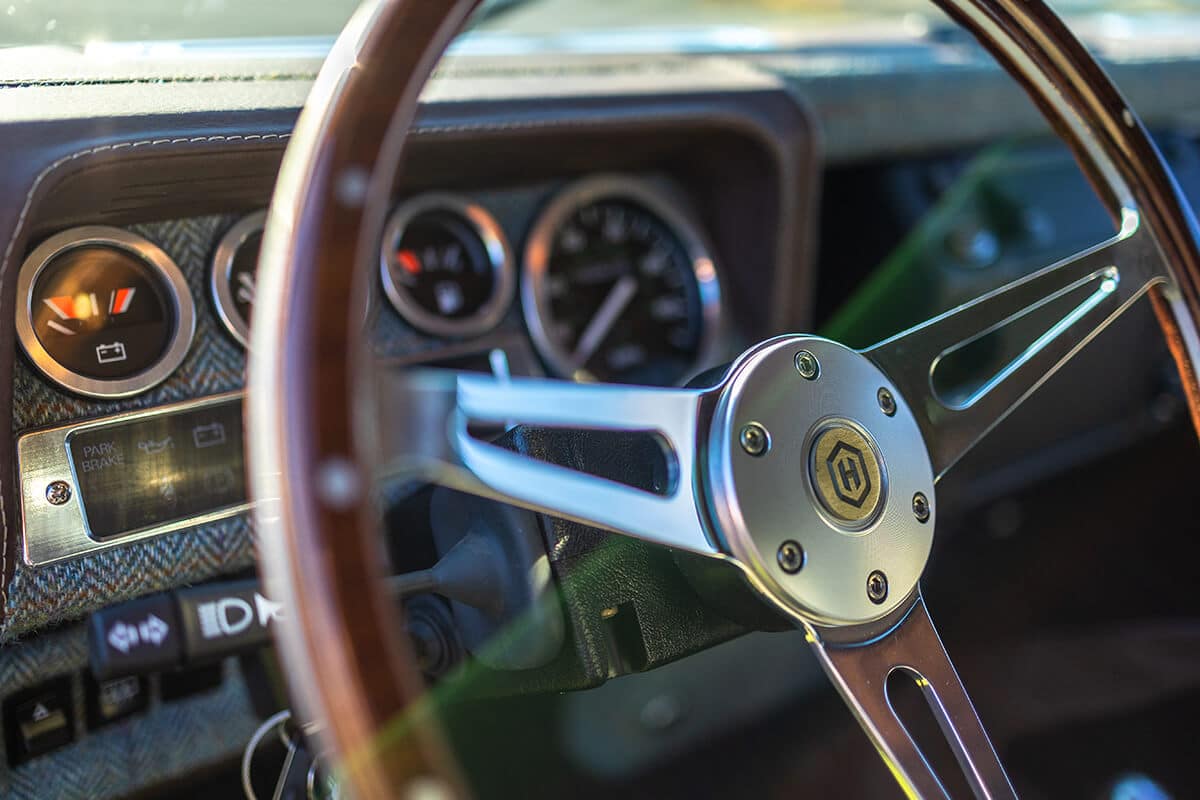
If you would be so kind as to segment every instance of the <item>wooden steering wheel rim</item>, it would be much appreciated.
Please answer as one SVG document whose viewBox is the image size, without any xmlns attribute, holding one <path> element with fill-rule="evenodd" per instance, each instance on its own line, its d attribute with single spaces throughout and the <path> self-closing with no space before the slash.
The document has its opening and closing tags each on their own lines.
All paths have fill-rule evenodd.
<svg viewBox="0 0 1200 800">
<path fill-rule="evenodd" d="M 288 148 L 270 210 L 259 272 L 260 297 L 273 299 L 257 307 L 249 380 L 252 482 L 258 509 L 260 560 L 268 588 L 291 612 L 277 639 L 301 716 L 321 721 L 323 743 L 341 766 L 354 796 L 368 798 L 404 796 L 413 781 L 436 775 L 460 790 L 449 755 L 428 719 L 413 708 L 424 689 L 394 609 L 378 578 L 385 559 L 369 494 L 369 468 L 356 449 L 355 425 L 362 408 L 360 363 L 350 354 L 359 335 L 362 265 L 373 263 L 406 136 L 415 116 L 419 90 L 479 0 L 376 0 L 363 6 L 342 34 L 323 67 Z M 1151 298 L 1183 380 L 1194 424 L 1200 419 L 1200 395 L 1193 363 L 1200 350 L 1195 320 L 1200 318 L 1200 258 L 1195 220 L 1149 135 L 1102 69 L 1042 0 L 935 0 L 948 14 L 970 31 L 1025 88 L 1074 154 L 1115 219 L 1135 207 L 1174 272 L 1175 287 L 1151 289 Z"/>
</svg>

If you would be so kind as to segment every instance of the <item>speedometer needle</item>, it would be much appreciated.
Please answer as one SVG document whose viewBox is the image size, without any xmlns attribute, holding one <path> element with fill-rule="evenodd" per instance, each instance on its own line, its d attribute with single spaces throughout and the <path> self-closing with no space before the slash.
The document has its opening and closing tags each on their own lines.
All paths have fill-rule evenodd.
<svg viewBox="0 0 1200 800">
<path fill-rule="evenodd" d="M 608 293 L 595 315 L 588 324 L 580 338 L 571 358 L 572 370 L 578 370 L 589 360 L 606 337 L 622 313 L 637 293 L 638 283 L 635 277 L 627 275 L 619 280 Z"/>
</svg>

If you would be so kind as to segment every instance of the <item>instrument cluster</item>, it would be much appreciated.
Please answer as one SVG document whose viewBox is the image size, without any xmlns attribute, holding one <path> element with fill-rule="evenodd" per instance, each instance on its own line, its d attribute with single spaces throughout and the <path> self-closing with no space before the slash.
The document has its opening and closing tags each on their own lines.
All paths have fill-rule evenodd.
<svg viewBox="0 0 1200 800">
<path fill-rule="evenodd" d="M 414 328 L 456 341 L 481 336 L 493 330 L 515 305 L 519 307 L 529 337 L 547 373 L 574 380 L 660 385 L 677 385 L 711 364 L 721 320 L 719 275 L 706 236 L 681 195 L 668 183 L 630 176 L 605 175 L 582 178 L 558 190 L 540 207 L 519 251 L 508 238 L 506 230 L 486 206 L 469 199 L 441 193 L 415 195 L 401 203 L 390 216 L 380 250 L 380 282 L 393 309 Z"/>
<path fill-rule="evenodd" d="M 557 190 L 542 206 L 527 231 L 506 230 L 487 206 L 464 196 L 434 191 L 405 198 L 391 213 L 381 241 L 377 285 L 393 311 L 415 330 L 451 343 L 484 338 L 518 307 L 533 346 L 547 373 L 574 380 L 669 385 L 680 383 L 710 365 L 721 316 L 719 272 L 704 232 L 679 191 L 665 181 L 621 175 L 584 177 Z M 32 251 L 19 272 L 18 337 L 31 362 L 50 381 L 75 394 L 96 398 L 121 398 L 144 392 L 167 379 L 186 357 L 196 328 L 197 305 L 178 266 L 155 244 L 125 229 L 89 225 L 60 232 Z M 265 211 L 243 217 L 224 234 L 211 259 L 208 285 L 212 306 L 228 334 L 244 347 L 248 345 Z M 512 238 L 524 235 L 520 251 Z"/>
<path fill-rule="evenodd" d="M 587 177 L 533 196 L 520 225 L 495 194 L 483 194 L 484 200 L 441 192 L 419 193 L 401 200 L 387 219 L 378 253 L 375 314 L 393 314 L 412 330 L 436 340 L 438 348 L 415 357 L 428 366 L 493 373 L 548 374 L 573 380 L 675 385 L 714 365 L 721 314 L 719 272 L 704 232 L 681 194 L 665 181 L 614 175 Z M 247 509 L 240 391 L 22 432 L 16 442 L 26 563 L 42 565 L 232 515 Z M 87 225 L 49 237 L 29 254 L 18 276 L 17 336 L 32 365 L 49 381 L 78 396 L 101 399 L 132 397 L 164 382 L 180 367 L 194 342 L 200 304 L 179 266 L 155 243 L 126 229 Z M 256 273 L 266 215 L 262 210 L 235 221 L 220 239 L 207 266 L 208 303 L 231 339 L 247 348 L 256 295 Z"/>
</svg>

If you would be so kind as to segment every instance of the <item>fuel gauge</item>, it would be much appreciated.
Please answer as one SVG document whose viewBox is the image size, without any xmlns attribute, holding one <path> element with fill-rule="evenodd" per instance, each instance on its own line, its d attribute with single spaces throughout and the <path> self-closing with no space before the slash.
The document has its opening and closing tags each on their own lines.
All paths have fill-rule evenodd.
<svg viewBox="0 0 1200 800">
<path fill-rule="evenodd" d="M 394 308 L 413 326 L 433 335 L 462 337 L 480 334 L 497 325 L 510 304 L 515 286 L 515 264 L 499 223 L 481 206 L 452 195 L 430 194 L 413 198 L 396 209 L 386 226 L 381 249 L 381 278 L 386 293 Z"/>
</svg>

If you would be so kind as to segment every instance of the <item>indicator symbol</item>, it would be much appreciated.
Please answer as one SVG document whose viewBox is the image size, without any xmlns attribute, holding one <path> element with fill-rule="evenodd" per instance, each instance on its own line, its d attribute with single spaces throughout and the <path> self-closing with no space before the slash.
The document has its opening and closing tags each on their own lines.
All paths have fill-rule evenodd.
<svg viewBox="0 0 1200 800">
<path fill-rule="evenodd" d="M 202 449 L 223 445 L 226 441 L 226 434 L 224 425 L 218 421 L 207 424 L 197 425 L 193 430 L 193 439 L 196 449 Z"/>
<path fill-rule="evenodd" d="M 146 440 L 138 443 L 138 448 L 143 451 L 146 455 L 152 455 L 159 454 L 174 446 L 172 436 L 168 436 L 164 439 L 160 440 Z"/>
<path fill-rule="evenodd" d="M 101 364 L 121 362 L 127 359 L 126 349 L 124 343 L 119 341 L 111 344 L 103 344 L 97 345 L 96 349 L 97 362 Z"/>
<path fill-rule="evenodd" d="M 145 621 L 138 624 L 138 631 L 143 641 L 152 644 L 156 646 L 161 645 L 169 631 L 169 626 L 162 620 L 154 614 L 150 614 Z"/>
<path fill-rule="evenodd" d="M 154 614 L 149 614 L 145 620 L 135 625 L 119 621 L 115 623 L 109 631 L 106 637 L 109 644 L 121 652 L 126 654 L 133 648 L 141 644 L 160 646 L 167 636 L 170 630 L 169 625 Z"/>
<path fill-rule="evenodd" d="M 118 706 L 135 699 L 141 691 L 137 677 L 127 677 L 104 683 L 100 685 L 100 695 L 102 703 L 111 706 Z"/>
<path fill-rule="evenodd" d="M 211 495 L 222 495 L 231 491 L 236 487 L 236 477 L 231 467 L 218 467 L 204 471 L 203 480 L 205 491 Z"/>
<path fill-rule="evenodd" d="M 128 653 L 131 648 L 137 645 L 138 641 L 137 629 L 133 626 L 122 622 L 118 622 L 110 629 L 107 638 L 108 643 L 118 650 L 123 653 Z"/>
<path fill-rule="evenodd" d="M 434 292 L 438 308 L 443 315 L 450 316 L 455 314 L 462 309 L 464 302 L 462 288 L 456 282 L 444 281 L 436 284 L 434 288 Z"/>
<path fill-rule="evenodd" d="M 258 622 L 260 626 L 266 627 L 269 622 L 282 616 L 282 604 L 271 600 L 256 592 L 254 595 L 254 601 L 258 616 Z"/>
<path fill-rule="evenodd" d="M 197 605 L 197 612 L 201 634 L 206 640 L 223 636 L 234 636 L 246 630 L 254 621 L 255 611 L 248 602 L 238 597 L 226 597 L 219 600 Z"/>
</svg>

